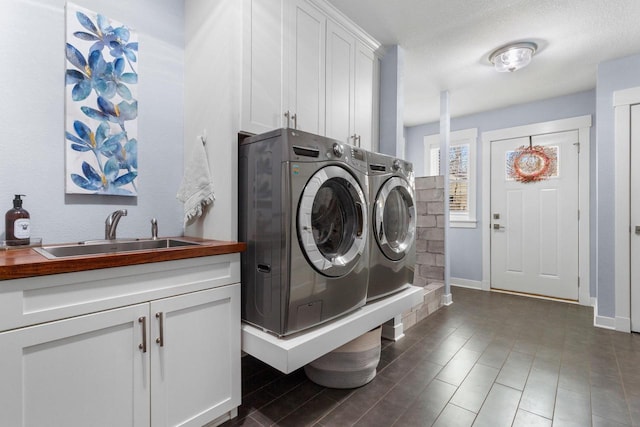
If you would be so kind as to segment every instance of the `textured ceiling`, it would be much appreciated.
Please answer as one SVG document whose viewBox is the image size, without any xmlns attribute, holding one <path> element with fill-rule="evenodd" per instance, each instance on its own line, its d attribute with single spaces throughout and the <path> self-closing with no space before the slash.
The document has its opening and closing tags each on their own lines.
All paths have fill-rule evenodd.
<svg viewBox="0 0 640 427">
<path fill-rule="evenodd" d="M 328 0 L 384 45 L 400 45 L 405 52 L 404 85 L 404 125 L 409 126 L 437 121 L 439 117 L 439 99 L 441 90 L 449 90 L 451 116 L 456 117 L 546 98 L 574 93 L 594 88 L 598 63 L 640 52 L 640 0 L 634 0 L 424 0 Z M 495 49 L 511 41 L 535 41 L 539 47 L 530 66 L 513 73 L 497 73 L 492 68 L 487 56 Z"/>
</svg>

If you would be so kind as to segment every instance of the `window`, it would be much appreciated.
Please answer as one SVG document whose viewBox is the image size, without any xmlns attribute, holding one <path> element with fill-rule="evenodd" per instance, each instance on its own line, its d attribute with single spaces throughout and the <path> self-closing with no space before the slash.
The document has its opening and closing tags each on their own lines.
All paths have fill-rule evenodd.
<svg viewBox="0 0 640 427">
<path fill-rule="evenodd" d="M 450 139 L 449 166 L 449 195 L 450 227 L 475 228 L 477 223 L 475 210 L 476 198 L 476 176 L 475 172 L 476 154 L 477 128 L 451 132 Z M 440 170 L 440 139 L 439 134 L 424 136 L 426 176 L 438 175 Z"/>
</svg>

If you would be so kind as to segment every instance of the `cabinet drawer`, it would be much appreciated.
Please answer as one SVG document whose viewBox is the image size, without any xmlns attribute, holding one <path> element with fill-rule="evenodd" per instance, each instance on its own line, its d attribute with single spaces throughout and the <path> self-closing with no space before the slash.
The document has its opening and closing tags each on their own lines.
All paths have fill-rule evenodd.
<svg viewBox="0 0 640 427">
<path fill-rule="evenodd" d="M 0 283 L 0 331 L 6 330 L 138 303 L 185 293 L 240 282 L 240 254 L 222 255 L 89 271 L 4 281 Z"/>
</svg>

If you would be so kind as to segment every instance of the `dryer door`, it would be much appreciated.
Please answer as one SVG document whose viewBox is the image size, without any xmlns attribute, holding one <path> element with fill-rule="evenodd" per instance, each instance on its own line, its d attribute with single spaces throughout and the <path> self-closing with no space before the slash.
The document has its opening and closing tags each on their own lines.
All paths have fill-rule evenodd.
<svg viewBox="0 0 640 427">
<path fill-rule="evenodd" d="M 327 276 L 338 277 L 349 273 L 362 257 L 366 247 L 367 223 L 366 202 L 363 191 L 355 178 L 346 170 L 338 166 L 327 166 L 317 171 L 309 180 L 304 189 L 298 208 L 298 235 L 301 247 L 307 259 L 317 271 Z"/>
<path fill-rule="evenodd" d="M 373 216 L 374 223 L 373 227 L 375 238 L 380 249 L 390 260 L 397 261 L 403 258 L 411 248 L 415 238 L 416 214 L 413 189 L 405 179 L 398 177 L 392 177 L 384 183 L 377 195 L 374 207 Z"/>
</svg>

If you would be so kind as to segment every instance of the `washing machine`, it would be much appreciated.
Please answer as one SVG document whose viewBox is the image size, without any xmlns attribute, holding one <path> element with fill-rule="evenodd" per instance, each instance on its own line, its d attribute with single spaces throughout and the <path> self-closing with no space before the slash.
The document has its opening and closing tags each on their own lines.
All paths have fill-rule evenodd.
<svg viewBox="0 0 640 427">
<path fill-rule="evenodd" d="M 280 129 L 247 138 L 239 145 L 239 240 L 247 243 L 247 250 L 241 255 L 242 317 L 244 321 L 280 337 L 314 327 L 365 305 L 368 279 L 368 197 L 367 162 L 364 150 L 346 145 L 335 140 L 292 129 Z"/>
<path fill-rule="evenodd" d="M 413 164 L 384 154 L 367 152 L 369 188 L 371 204 L 369 212 L 370 218 L 370 235 L 369 239 L 370 253 L 369 279 L 367 298 L 368 302 L 402 290 L 413 282 L 415 261 L 416 217 Z"/>
</svg>

